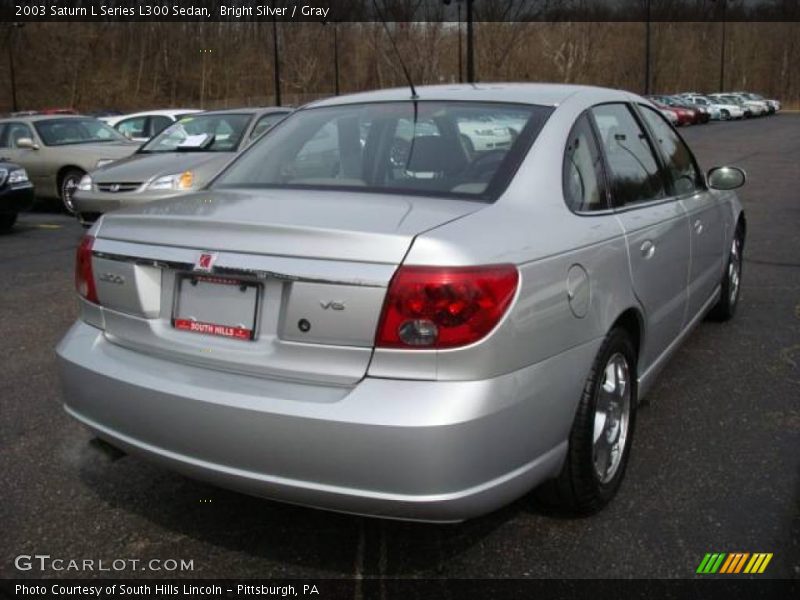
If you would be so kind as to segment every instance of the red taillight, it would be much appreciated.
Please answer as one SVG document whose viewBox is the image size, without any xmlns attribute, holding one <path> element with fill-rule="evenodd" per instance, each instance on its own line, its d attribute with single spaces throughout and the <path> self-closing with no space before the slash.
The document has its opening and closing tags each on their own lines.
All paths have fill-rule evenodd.
<svg viewBox="0 0 800 600">
<path fill-rule="evenodd" d="M 75 284 L 78 294 L 93 303 L 99 304 L 92 269 L 92 250 L 95 237 L 85 235 L 81 240 L 77 250 L 75 269 Z"/>
<path fill-rule="evenodd" d="M 432 349 L 462 346 L 477 341 L 487 335 L 497 324 L 505 313 L 515 294 L 518 282 L 518 270 L 512 265 L 494 265 L 477 267 L 427 267 L 401 266 L 395 274 L 388 289 L 376 338 L 376 346 L 381 347 Z"/>
</svg>

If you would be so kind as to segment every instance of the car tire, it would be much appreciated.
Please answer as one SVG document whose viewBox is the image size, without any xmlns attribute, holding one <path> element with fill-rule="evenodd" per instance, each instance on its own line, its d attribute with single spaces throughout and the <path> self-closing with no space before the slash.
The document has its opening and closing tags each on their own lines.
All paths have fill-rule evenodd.
<svg viewBox="0 0 800 600">
<path fill-rule="evenodd" d="M 69 169 L 62 174 L 59 183 L 59 193 L 62 204 L 67 213 L 71 215 L 75 214 L 75 210 L 73 200 L 73 196 L 81 179 L 86 173 L 79 169 Z"/>
<path fill-rule="evenodd" d="M 632 443 L 638 397 L 637 378 L 637 354 L 629 333 L 621 328 L 614 328 L 606 337 L 596 357 L 585 383 L 568 441 L 568 448 L 563 467 L 558 477 L 544 486 L 540 497 L 551 506 L 575 516 L 587 516 L 600 511 L 615 495 L 623 479 Z"/>
<path fill-rule="evenodd" d="M 0 215 L 0 232 L 4 233 L 10 231 L 14 225 L 17 219 L 17 213 L 5 213 Z"/>
<path fill-rule="evenodd" d="M 709 314 L 710 319 L 718 321 L 726 321 L 732 319 L 735 315 L 740 295 L 743 263 L 744 237 L 741 227 L 738 227 L 732 241 L 725 270 L 722 278 L 720 298 Z"/>
<path fill-rule="evenodd" d="M 723 109 L 722 111 L 721 109 L 721 115 L 720 120 L 730 120 L 731 118 L 730 112 L 727 110 Z"/>
</svg>

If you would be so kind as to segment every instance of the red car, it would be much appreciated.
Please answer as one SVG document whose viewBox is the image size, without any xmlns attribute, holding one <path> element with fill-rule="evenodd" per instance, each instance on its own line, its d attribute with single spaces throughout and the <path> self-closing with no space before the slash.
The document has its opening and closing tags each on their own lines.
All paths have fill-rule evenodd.
<svg viewBox="0 0 800 600">
<path fill-rule="evenodd" d="M 669 111 L 676 115 L 677 119 L 677 125 L 679 126 L 695 124 L 700 122 L 699 113 L 693 109 L 668 105 L 655 98 L 649 98 L 650 101 L 661 110 Z"/>
<path fill-rule="evenodd" d="M 74 115 L 78 114 L 74 109 L 68 108 L 46 108 L 36 112 L 43 115 Z"/>
</svg>

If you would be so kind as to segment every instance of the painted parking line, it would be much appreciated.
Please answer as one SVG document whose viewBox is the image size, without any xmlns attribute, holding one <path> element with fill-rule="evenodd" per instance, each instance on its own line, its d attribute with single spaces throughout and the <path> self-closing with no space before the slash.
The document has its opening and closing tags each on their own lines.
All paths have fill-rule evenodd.
<svg viewBox="0 0 800 600">
<path fill-rule="evenodd" d="M 61 225 L 45 223 L 33 223 L 24 221 L 20 221 L 18 225 L 23 225 L 27 227 L 43 229 L 52 230 L 56 230 L 64 227 Z"/>
</svg>

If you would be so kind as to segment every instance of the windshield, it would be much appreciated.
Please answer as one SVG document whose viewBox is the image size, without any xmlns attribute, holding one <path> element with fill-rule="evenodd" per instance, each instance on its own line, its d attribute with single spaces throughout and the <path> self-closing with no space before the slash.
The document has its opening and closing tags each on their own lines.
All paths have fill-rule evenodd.
<svg viewBox="0 0 800 600">
<path fill-rule="evenodd" d="M 167 128 L 154 138 L 145 144 L 138 152 L 143 153 L 170 152 L 193 150 L 200 150 L 210 152 L 235 152 L 238 148 L 244 132 L 253 116 L 253 114 L 229 113 L 197 116 L 193 115 L 185 117 Z"/>
<path fill-rule="evenodd" d="M 33 122 L 35 127 L 44 144 L 48 146 L 56 146 L 86 143 L 96 143 L 122 141 L 128 141 L 125 137 L 103 122 L 92 118 L 71 118 L 67 119 L 52 119 Z"/>
<path fill-rule="evenodd" d="M 289 116 L 239 158 L 215 181 L 212 187 L 350 189 L 357 191 L 447 196 L 474 199 L 493 199 L 505 189 L 527 150 L 552 110 L 546 107 L 497 103 L 424 101 L 404 101 L 334 106 L 300 110 Z"/>
</svg>

